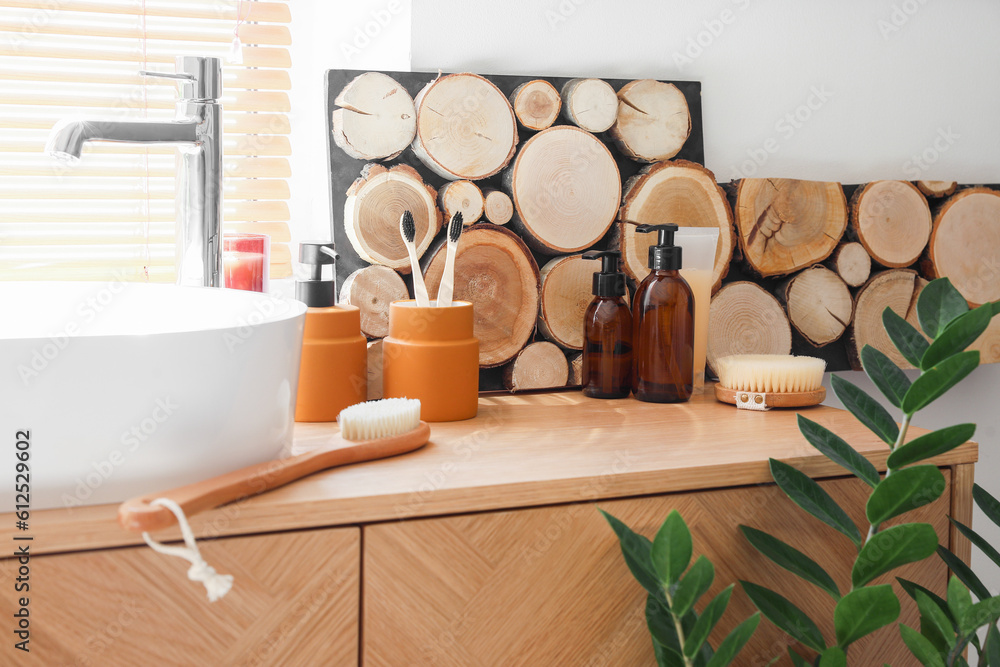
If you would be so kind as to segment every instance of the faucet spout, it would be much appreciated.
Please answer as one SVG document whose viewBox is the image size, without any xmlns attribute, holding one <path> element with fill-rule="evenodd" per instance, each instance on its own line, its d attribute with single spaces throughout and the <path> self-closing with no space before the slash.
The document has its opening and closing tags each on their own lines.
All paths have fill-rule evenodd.
<svg viewBox="0 0 1000 667">
<path fill-rule="evenodd" d="M 177 74 L 162 75 L 184 81 L 182 96 L 177 102 L 175 119 L 166 121 L 132 120 L 90 120 L 68 119 L 59 122 L 52 128 L 45 152 L 65 161 L 76 162 L 80 160 L 84 144 L 91 141 L 148 144 L 181 144 L 180 157 L 177 161 L 176 250 L 177 284 L 216 287 L 224 286 L 222 254 L 223 189 L 222 107 L 218 102 L 221 92 L 221 64 L 218 58 L 179 56 L 175 62 Z"/>
<path fill-rule="evenodd" d="M 60 121 L 53 127 L 46 146 L 47 153 L 60 159 L 75 161 L 80 159 L 84 143 L 91 141 L 141 143 L 195 143 L 198 139 L 198 122 L 193 120 L 156 121 L 136 120 L 89 120 L 65 119 Z"/>
</svg>

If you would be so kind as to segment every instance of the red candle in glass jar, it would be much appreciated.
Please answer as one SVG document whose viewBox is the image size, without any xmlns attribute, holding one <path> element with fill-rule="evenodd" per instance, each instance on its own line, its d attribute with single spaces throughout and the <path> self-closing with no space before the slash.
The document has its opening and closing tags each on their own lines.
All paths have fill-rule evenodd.
<svg viewBox="0 0 1000 667">
<path fill-rule="evenodd" d="M 264 234 L 241 234 L 223 234 L 223 263 L 225 287 L 249 291 L 262 292 L 268 291 L 269 265 L 269 236 Z"/>
</svg>

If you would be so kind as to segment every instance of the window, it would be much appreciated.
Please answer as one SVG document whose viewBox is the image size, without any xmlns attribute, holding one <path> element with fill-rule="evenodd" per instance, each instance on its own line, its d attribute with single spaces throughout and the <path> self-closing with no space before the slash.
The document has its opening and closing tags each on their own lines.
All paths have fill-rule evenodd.
<svg viewBox="0 0 1000 667">
<path fill-rule="evenodd" d="M 289 219 L 290 133 L 290 7 L 283 1 L 232 0 L 0 0 L 0 280 L 60 279 L 97 281 L 123 275 L 126 280 L 173 281 L 175 147 L 88 143 L 78 165 L 64 165 L 42 152 L 51 127 L 61 118 L 74 117 L 171 119 L 178 88 L 173 80 L 139 76 L 139 69 L 172 72 L 177 54 L 223 57 L 224 155 L 224 230 L 270 234 L 272 279 L 291 276 Z M 236 29 L 242 44 L 242 64 L 226 63 Z"/>
</svg>

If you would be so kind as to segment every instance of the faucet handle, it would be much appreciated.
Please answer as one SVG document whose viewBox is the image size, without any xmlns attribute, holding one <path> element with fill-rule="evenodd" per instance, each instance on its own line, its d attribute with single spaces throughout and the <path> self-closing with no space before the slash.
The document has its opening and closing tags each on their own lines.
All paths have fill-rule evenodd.
<svg viewBox="0 0 1000 667">
<path fill-rule="evenodd" d="M 176 56 L 175 61 L 176 73 L 168 73 L 148 71 L 143 70 L 139 72 L 142 76 L 153 76 L 178 80 L 182 81 L 181 99 L 194 100 L 216 100 L 220 98 L 222 85 L 221 59 L 212 57 L 186 56 Z"/>
</svg>

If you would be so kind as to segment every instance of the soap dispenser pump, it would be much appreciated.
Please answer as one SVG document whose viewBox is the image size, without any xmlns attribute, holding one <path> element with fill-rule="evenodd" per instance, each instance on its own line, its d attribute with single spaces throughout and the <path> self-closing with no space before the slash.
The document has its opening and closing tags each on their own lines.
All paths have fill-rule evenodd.
<svg viewBox="0 0 1000 667">
<path fill-rule="evenodd" d="M 644 225 L 635 227 L 638 233 L 658 232 L 658 243 L 649 248 L 648 263 L 650 272 L 638 287 L 633 302 L 633 334 L 634 338 L 632 390 L 638 400 L 666 403 L 687 401 L 692 394 L 694 350 L 694 298 L 692 290 L 679 272 L 682 266 L 682 249 L 674 244 L 674 236 L 678 228 L 676 224 Z"/>
<path fill-rule="evenodd" d="M 336 304 L 335 262 L 338 257 L 333 242 L 302 242 L 300 246 L 299 261 L 308 268 L 307 280 L 296 281 L 295 292 L 297 298 L 308 306 L 306 315 L 298 384 L 295 420 L 302 422 L 334 422 L 342 409 L 367 400 L 367 342 L 360 329 L 360 310 L 354 306 Z M 330 267 L 331 275 L 327 280 L 323 278 L 324 267 Z"/>
<path fill-rule="evenodd" d="M 603 263 L 601 271 L 593 274 L 593 299 L 585 312 L 584 321 L 584 344 L 582 362 L 582 391 L 587 396 L 597 398 L 626 398 L 631 390 L 632 356 L 632 315 L 625 297 L 626 290 L 625 275 L 619 269 L 620 251 L 588 251 L 581 256 L 585 259 L 592 260 L 600 259 Z"/>
</svg>

